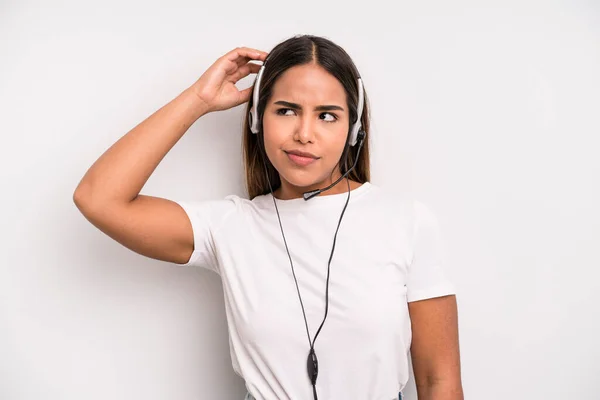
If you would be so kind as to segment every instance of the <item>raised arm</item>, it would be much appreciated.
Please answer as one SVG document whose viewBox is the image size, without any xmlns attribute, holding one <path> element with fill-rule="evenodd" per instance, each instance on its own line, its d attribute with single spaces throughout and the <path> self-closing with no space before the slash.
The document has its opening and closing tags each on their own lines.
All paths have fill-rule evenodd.
<svg viewBox="0 0 600 400">
<path fill-rule="evenodd" d="M 166 199 L 138 194 L 161 161 L 197 119 L 209 112 L 227 109 L 248 101 L 252 88 L 239 91 L 235 86 L 236 82 L 251 73 L 257 73 L 260 66 L 248 61 L 265 59 L 267 53 L 249 48 L 237 48 L 218 59 L 195 83 L 123 136 L 96 160 L 82 178 L 73 195 L 74 202 L 83 215 L 97 228 L 126 247 L 140 254 L 156 259 L 178 263 L 184 263 L 188 261 L 194 249 L 192 226 L 184 210 L 176 203 Z"/>
</svg>

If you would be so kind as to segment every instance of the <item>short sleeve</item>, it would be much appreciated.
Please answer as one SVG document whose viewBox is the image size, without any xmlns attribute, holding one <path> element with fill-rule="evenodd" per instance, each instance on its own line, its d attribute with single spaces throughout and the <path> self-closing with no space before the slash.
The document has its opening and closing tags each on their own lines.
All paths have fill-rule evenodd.
<svg viewBox="0 0 600 400">
<path fill-rule="evenodd" d="M 407 301 L 410 302 L 448 295 L 455 294 L 454 284 L 449 280 L 445 266 L 444 251 L 444 243 L 439 223 L 433 212 L 421 202 L 414 200 L 413 205 L 413 224 L 412 258 L 408 268 L 407 289 Z"/>
<path fill-rule="evenodd" d="M 220 274 L 219 266 L 216 248 L 215 233 L 228 215 L 235 210 L 235 205 L 230 196 L 222 200 L 192 201 L 175 201 L 178 205 L 182 207 L 189 219 L 192 227 L 194 242 L 194 249 L 188 262 L 181 264 L 176 262 L 175 265 L 182 266 L 189 266 L 205 268 Z"/>
</svg>

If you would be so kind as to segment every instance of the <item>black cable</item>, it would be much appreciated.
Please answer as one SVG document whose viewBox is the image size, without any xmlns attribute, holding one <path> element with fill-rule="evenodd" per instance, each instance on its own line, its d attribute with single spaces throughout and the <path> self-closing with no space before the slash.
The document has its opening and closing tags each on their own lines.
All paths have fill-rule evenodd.
<svg viewBox="0 0 600 400">
<path fill-rule="evenodd" d="M 334 252 L 338 231 L 350 198 L 350 179 L 347 179 L 348 195 L 337 225 L 330 256 L 328 262 L 328 266 L 326 284 L 326 300 L 324 317 L 312 341 L 311 340 L 306 315 L 297 280 L 292 260 L 287 243 L 282 225 L 280 216 L 275 199 L 265 160 L 267 156 L 262 146 L 258 145 L 263 154 L 262 158 L 271 194 L 276 211 L 282 235 L 294 278 L 304 318 L 306 331 L 310 349 L 307 361 L 307 370 L 313 389 L 314 400 L 318 400 L 316 388 L 316 381 L 318 374 L 318 360 L 314 348 L 314 344 L 323 326 L 328 314 L 328 294 L 330 271 L 330 266 Z M 304 193 L 305 202 L 324 191 L 328 190 L 349 174 L 355 167 L 358 161 L 360 153 L 366 133 L 361 129 L 358 133 L 358 148 L 356 158 L 352 167 L 345 172 L 337 181 L 325 188 Z M 349 148 L 346 154 L 345 167 L 348 163 Z"/>
</svg>

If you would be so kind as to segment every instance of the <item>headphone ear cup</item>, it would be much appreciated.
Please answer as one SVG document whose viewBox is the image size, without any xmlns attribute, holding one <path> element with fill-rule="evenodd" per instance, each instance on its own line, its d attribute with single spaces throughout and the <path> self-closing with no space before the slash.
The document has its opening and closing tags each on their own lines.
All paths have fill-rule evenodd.
<svg viewBox="0 0 600 400">
<path fill-rule="evenodd" d="M 253 134 L 258 134 L 259 130 L 259 120 L 257 116 L 255 119 L 256 113 L 256 109 L 254 108 L 250 111 L 249 116 L 249 121 L 250 129 Z"/>
<path fill-rule="evenodd" d="M 349 135 L 349 139 L 348 144 L 349 146 L 353 147 L 357 144 L 360 139 L 360 135 L 362 131 L 362 129 L 359 129 L 357 133 L 355 127 L 353 127 Z"/>
</svg>

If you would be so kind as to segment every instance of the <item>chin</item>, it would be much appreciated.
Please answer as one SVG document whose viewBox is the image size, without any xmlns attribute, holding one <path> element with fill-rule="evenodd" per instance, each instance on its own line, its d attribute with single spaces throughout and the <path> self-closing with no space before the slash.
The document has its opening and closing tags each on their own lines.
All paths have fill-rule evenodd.
<svg viewBox="0 0 600 400">
<path fill-rule="evenodd" d="M 282 178 L 289 184 L 295 187 L 300 188 L 312 189 L 317 186 L 327 178 L 325 177 L 321 177 L 320 175 L 312 173 L 296 171 L 289 171 L 283 175 L 282 173 Z"/>
<path fill-rule="evenodd" d="M 295 176 L 295 174 L 288 174 L 287 176 L 283 176 L 283 179 L 289 184 L 295 187 L 304 188 L 312 186 L 318 183 L 320 181 L 314 177 L 308 176 Z"/>
</svg>

